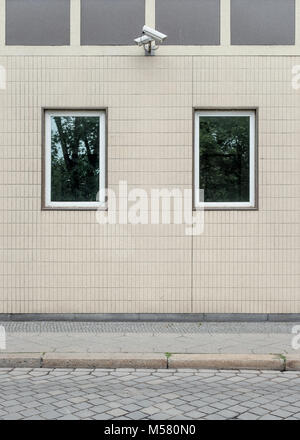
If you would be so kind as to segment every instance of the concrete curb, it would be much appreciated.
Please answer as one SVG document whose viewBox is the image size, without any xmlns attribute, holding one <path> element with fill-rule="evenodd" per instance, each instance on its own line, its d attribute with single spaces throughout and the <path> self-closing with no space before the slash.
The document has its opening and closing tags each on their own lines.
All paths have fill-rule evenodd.
<svg viewBox="0 0 300 440">
<path fill-rule="evenodd" d="M 269 370 L 277 370 L 281 371 L 284 370 L 284 361 L 280 356 L 276 355 L 245 354 L 174 354 L 169 359 L 169 368 L 173 368 L 178 369 L 182 368 L 225 369 L 246 369 Z"/>
<path fill-rule="evenodd" d="M 242 369 L 272 370 L 281 371 L 300 371 L 300 356 L 288 355 L 286 357 L 279 355 L 243 354 L 172 354 L 168 355 L 161 353 L 54 353 L 0 353 L 0 368 L 100 368 L 126 368 L 159 369 L 186 369 L 190 368 L 197 369 L 229 369 L 227 370 Z"/>
<path fill-rule="evenodd" d="M 48 353 L 43 356 L 42 363 L 42 367 L 47 368 L 138 368 L 161 369 L 167 368 L 167 360 L 165 355 L 153 353 L 75 353 Z"/>
<path fill-rule="evenodd" d="M 0 353 L 0 367 L 3 368 L 40 368 L 41 364 L 42 354 L 36 353 Z"/>
<path fill-rule="evenodd" d="M 285 362 L 286 370 L 289 371 L 299 371 L 300 369 L 300 355 L 286 355 Z"/>
</svg>

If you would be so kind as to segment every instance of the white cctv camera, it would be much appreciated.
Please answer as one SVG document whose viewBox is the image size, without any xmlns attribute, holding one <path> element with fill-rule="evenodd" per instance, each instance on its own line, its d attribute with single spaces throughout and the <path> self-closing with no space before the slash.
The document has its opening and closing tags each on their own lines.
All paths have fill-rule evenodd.
<svg viewBox="0 0 300 440">
<path fill-rule="evenodd" d="M 143 34 L 144 34 L 151 38 L 156 42 L 158 43 L 162 43 L 167 37 L 168 36 L 160 32 L 145 25 L 144 24 L 143 30 Z"/>
<path fill-rule="evenodd" d="M 150 43 L 152 40 L 153 42 L 152 38 L 147 36 L 148 35 L 144 35 L 140 37 L 139 37 L 134 40 L 137 45 L 140 46 Z"/>
<path fill-rule="evenodd" d="M 156 49 L 157 50 L 159 46 L 167 37 L 168 36 L 160 32 L 145 25 L 142 32 L 142 36 L 135 39 L 135 43 L 139 46 L 144 46 L 146 56 L 147 55 L 154 55 Z"/>
</svg>

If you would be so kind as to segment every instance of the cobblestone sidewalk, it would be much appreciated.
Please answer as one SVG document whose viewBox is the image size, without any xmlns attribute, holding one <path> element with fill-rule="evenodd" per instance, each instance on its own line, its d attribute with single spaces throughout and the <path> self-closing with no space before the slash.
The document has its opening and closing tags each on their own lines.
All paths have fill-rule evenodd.
<svg viewBox="0 0 300 440">
<path fill-rule="evenodd" d="M 37 420 L 42 419 L 98 419 L 102 420 L 117 419 L 139 420 L 204 419 L 243 419 L 247 420 L 260 419 L 288 419 L 300 420 L 300 374 L 292 372 L 251 371 L 175 370 L 81 370 L 0 369 L 0 419 L 33 419 Z"/>
</svg>

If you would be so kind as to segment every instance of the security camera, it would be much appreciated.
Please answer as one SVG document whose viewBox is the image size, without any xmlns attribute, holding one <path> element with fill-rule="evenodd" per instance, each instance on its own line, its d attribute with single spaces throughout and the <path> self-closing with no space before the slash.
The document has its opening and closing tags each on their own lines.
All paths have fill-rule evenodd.
<svg viewBox="0 0 300 440">
<path fill-rule="evenodd" d="M 151 38 L 156 42 L 158 43 L 162 43 L 167 37 L 168 36 L 156 30 L 145 25 L 144 24 L 143 30 L 143 34 L 144 34 Z"/>
<path fill-rule="evenodd" d="M 140 46 L 147 44 L 153 41 L 154 40 L 150 37 L 146 35 L 142 35 L 142 36 L 137 38 L 134 40 L 137 45 Z"/>
<path fill-rule="evenodd" d="M 143 46 L 145 50 L 145 54 L 148 55 L 154 55 L 156 49 L 157 50 L 159 46 L 167 37 L 168 36 L 160 32 L 145 25 L 146 26 L 143 26 L 142 36 L 135 39 L 135 43 L 139 46 Z"/>
</svg>

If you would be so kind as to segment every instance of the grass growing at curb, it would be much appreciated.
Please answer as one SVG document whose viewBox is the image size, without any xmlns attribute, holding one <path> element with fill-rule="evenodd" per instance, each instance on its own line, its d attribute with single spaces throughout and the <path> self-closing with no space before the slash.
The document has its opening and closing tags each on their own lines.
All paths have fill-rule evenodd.
<svg viewBox="0 0 300 440">
<path fill-rule="evenodd" d="M 276 353 L 278 354 L 274 354 L 274 355 L 279 357 L 283 362 L 283 368 L 281 370 L 282 372 L 286 371 L 286 365 L 287 359 L 285 355 L 281 353 Z"/>
<path fill-rule="evenodd" d="M 168 360 L 172 355 L 172 353 L 166 352 L 165 355 Z"/>
</svg>

